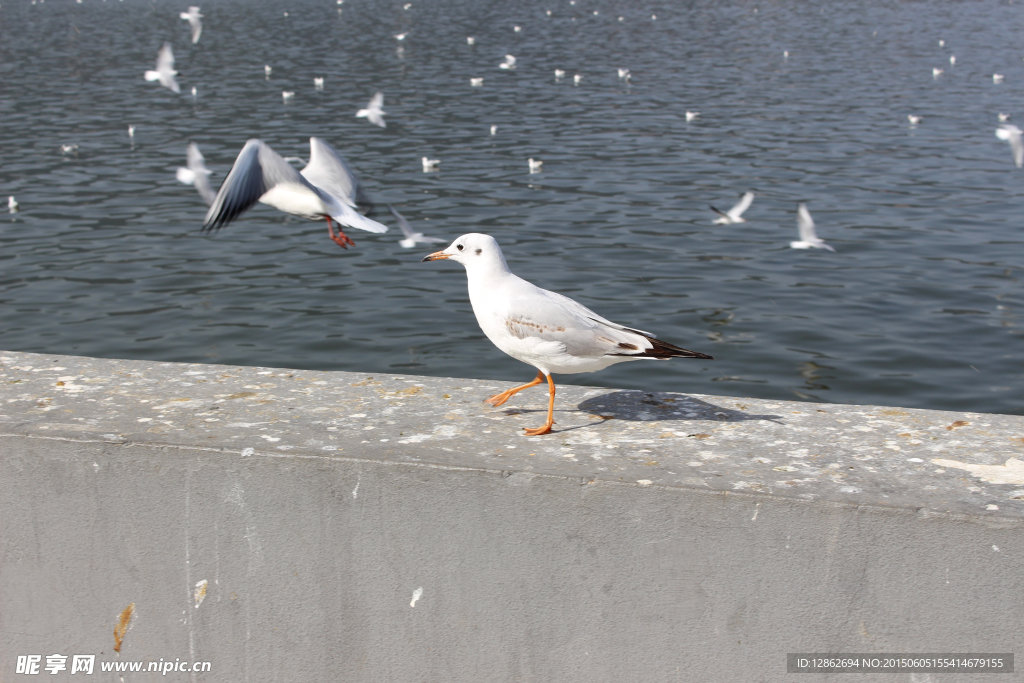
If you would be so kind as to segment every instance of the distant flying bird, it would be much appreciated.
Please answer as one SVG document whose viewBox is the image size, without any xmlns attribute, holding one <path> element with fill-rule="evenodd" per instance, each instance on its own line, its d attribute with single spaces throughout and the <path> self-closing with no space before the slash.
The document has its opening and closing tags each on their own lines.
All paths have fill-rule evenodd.
<svg viewBox="0 0 1024 683">
<path fill-rule="evenodd" d="M 712 205 L 710 208 L 721 217 L 714 220 L 714 224 L 733 224 L 747 222 L 742 218 L 742 214 L 750 207 L 755 196 L 753 192 L 746 192 L 741 198 L 739 202 L 735 205 L 727 212 L 722 212 Z"/>
<path fill-rule="evenodd" d="M 193 86 L 191 90 L 191 94 L 193 98 L 196 98 L 197 96 L 197 90 L 196 86 Z"/>
<path fill-rule="evenodd" d="M 908 114 L 907 118 L 909 122 L 912 126 L 916 126 L 918 124 L 922 121 L 922 117 L 918 115 Z"/>
<path fill-rule="evenodd" d="M 997 114 L 999 122 L 1004 122 L 1008 121 L 1011 117 L 1011 115 L 1009 114 L 1003 113 L 1001 112 Z"/>
<path fill-rule="evenodd" d="M 997 84 L 1002 83 L 1004 79 L 1004 75 L 996 73 L 992 75 L 993 83 Z"/>
<path fill-rule="evenodd" d="M 475 38 L 473 37 L 467 37 L 466 40 L 468 45 L 474 45 L 475 43 Z"/>
<path fill-rule="evenodd" d="M 938 42 L 940 47 L 944 47 L 945 43 L 946 42 L 942 39 L 941 38 Z"/>
<path fill-rule="evenodd" d="M 204 15 L 200 14 L 200 7 L 194 6 L 190 6 L 188 12 L 184 12 L 180 13 L 180 18 L 189 22 L 191 30 L 192 42 L 194 44 L 198 42 L 202 31 L 202 24 L 200 20 Z"/>
<path fill-rule="evenodd" d="M 1024 164 L 1024 140 L 1021 129 L 1012 124 L 1004 124 L 995 130 L 996 137 L 1009 143 L 1014 159 L 1015 165 L 1020 169 Z"/>
<path fill-rule="evenodd" d="M 290 100 L 294 97 L 295 93 L 294 91 L 282 91 L 282 99 L 286 102 Z"/>
<path fill-rule="evenodd" d="M 492 136 L 496 134 L 498 127 L 499 126 L 491 124 L 490 129 L 490 133 Z"/>
<path fill-rule="evenodd" d="M 936 78 L 944 73 L 944 70 L 936 67 L 932 69 L 932 71 L 933 77 Z"/>
<path fill-rule="evenodd" d="M 499 68 L 504 69 L 514 69 L 516 65 L 516 57 L 510 54 L 506 54 L 503 63 L 499 64 Z"/>
<path fill-rule="evenodd" d="M 700 112 L 694 111 L 685 111 L 685 118 L 687 122 L 691 122 L 700 116 Z"/>
<path fill-rule="evenodd" d="M 210 171 L 206 168 L 204 158 L 195 142 L 188 144 L 187 151 L 187 167 L 179 167 L 176 172 L 176 178 L 181 183 L 193 185 L 208 207 L 213 203 L 215 196 L 209 181 Z"/>
<path fill-rule="evenodd" d="M 483 85 L 484 79 L 482 78 L 471 78 L 470 83 L 472 87 L 480 87 Z"/>
<path fill-rule="evenodd" d="M 130 138 L 133 138 L 135 133 L 135 126 L 131 124 L 129 124 L 128 129 L 128 134 Z"/>
<path fill-rule="evenodd" d="M 400 240 L 399 243 L 403 248 L 414 248 L 417 243 L 442 243 L 447 240 L 425 236 L 421 233 L 413 231 L 409 223 L 394 207 L 389 205 L 388 207 L 390 211 L 394 216 L 401 230 L 405 236 L 405 239 Z"/>
<path fill-rule="evenodd" d="M 324 78 L 320 77 L 314 77 L 314 86 L 316 90 L 323 90 L 324 84 Z"/>
<path fill-rule="evenodd" d="M 802 249 L 815 248 L 824 249 L 835 252 L 834 248 L 827 244 L 821 239 L 817 237 L 814 222 L 804 203 L 799 203 L 797 212 L 798 216 L 797 221 L 800 240 L 796 241 L 790 243 L 790 247 L 796 249 Z"/>
<path fill-rule="evenodd" d="M 76 144 L 62 144 L 61 149 L 62 153 L 66 155 L 68 154 L 75 153 L 79 146 Z"/>
<path fill-rule="evenodd" d="M 387 232 L 387 227 L 358 213 L 356 203 L 364 203 L 356 177 L 338 153 L 323 140 L 312 136 L 310 140 L 310 161 L 300 172 L 259 139 L 250 139 L 243 148 L 216 195 L 204 221 L 203 230 L 209 232 L 225 226 L 258 202 L 267 204 L 284 212 L 315 220 L 326 219 L 330 239 L 344 248 L 355 243 L 341 230 L 341 225 L 377 233 Z M 338 235 L 334 234 L 332 219 L 339 224 Z"/>
<path fill-rule="evenodd" d="M 403 41 L 406 37 L 408 34 L 408 32 L 403 32 L 398 34 L 394 34 L 394 38 L 399 41 Z"/>
<path fill-rule="evenodd" d="M 429 159 L 427 156 L 422 157 L 422 162 L 423 172 L 427 172 L 439 170 L 438 169 L 441 160 L 435 159 Z"/>
<path fill-rule="evenodd" d="M 554 74 L 556 79 L 560 79 L 564 77 L 565 75 L 565 71 L 561 69 L 555 69 Z"/>
<path fill-rule="evenodd" d="M 949 59 L 950 65 L 952 66 L 956 64 L 956 59 L 955 55 L 951 55 Z"/>
<path fill-rule="evenodd" d="M 628 68 L 618 68 L 618 75 L 620 79 L 628 79 L 630 76 L 630 72 Z"/>
<path fill-rule="evenodd" d="M 269 77 L 272 73 L 272 67 L 266 64 L 264 68 L 266 77 L 270 78 Z"/>
<path fill-rule="evenodd" d="M 174 56 L 169 42 L 164 42 L 158 54 L 155 70 L 146 71 L 144 76 L 146 81 L 159 81 L 160 85 L 176 93 L 180 93 L 180 88 L 174 76 L 179 72 L 174 70 Z"/>
<path fill-rule="evenodd" d="M 382 128 L 387 127 L 383 117 L 387 113 L 382 110 L 384 96 L 381 92 L 377 92 L 371 99 L 365 108 L 358 111 L 355 117 L 360 117 L 367 118 L 368 121 Z"/>
<path fill-rule="evenodd" d="M 583 76 L 579 74 L 575 74 L 573 78 L 574 84 L 578 84 L 583 80 Z"/>
<path fill-rule="evenodd" d="M 19 204 L 16 200 L 14 196 L 8 196 L 8 208 L 10 213 L 16 213 L 19 209 Z"/>
<path fill-rule="evenodd" d="M 515 32 L 517 33 L 521 31 L 521 27 L 517 25 L 513 27 L 514 31 Z"/>
<path fill-rule="evenodd" d="M 530 158 L 529 157 L 528 161 L 530 173 L 538 173 L 542 171 L 543 161 Z"/>
</svg>

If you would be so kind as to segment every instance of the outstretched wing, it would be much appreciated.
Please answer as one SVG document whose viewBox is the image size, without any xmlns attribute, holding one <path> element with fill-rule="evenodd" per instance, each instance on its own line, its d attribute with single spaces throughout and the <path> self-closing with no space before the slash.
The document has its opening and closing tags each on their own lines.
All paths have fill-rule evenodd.
<svg viewBox="0 0 1024 683">
<path fill-rule="evenodd" d="M 818 240 L 815 230 L 815 224 L 805 204 L 801 203 L 798 207 L 798 230 L 801 241 L 813 243 Z"/>
<path fill-rule="evenodd" d="M 321 138 L 310 137 L 310 158 L 308 163 L 300 172 L 311 184 L 352 205 L 365 205 L 369 204 L 361 188 L 357 177 L 339 153 Z"/>
<path fill-rule="evenodd" d="M 285 182 L 309 186 L 308 182 L 289 164 L 268 146 L 258 139 L 250 139 L 239 154 L 231 170 L 218 191 L 206 216 L 203 227 L 203 231 L 214 231 L 226 225 L 254 205 L 265 193 L 276 185 Z"/>
<path fill-rule="evenodd" d="M 754 198 L 754 194 L 751 192 L 746 192 L 735 206 L 730 209 L 729 214 L 732 218 L 736 219 L 740 218 L 745 211 L 750 207 Z"/>
<path fill-rule="evenodd" d="M 210 171 L 206 168 L 204 158 L 195 142 L 189 144 L 187 151 L 187 167 L 193 174 L 193 184 L 208 206 L 212 204 L 215 198 L 215 194 L 212 189 L 209 180 Z"/>
</svg>

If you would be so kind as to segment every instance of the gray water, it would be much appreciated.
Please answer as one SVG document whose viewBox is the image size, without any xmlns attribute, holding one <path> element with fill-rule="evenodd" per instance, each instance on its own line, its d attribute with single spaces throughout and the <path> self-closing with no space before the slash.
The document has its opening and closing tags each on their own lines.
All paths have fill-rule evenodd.
<svg viewBox="0 0 1024 683">
<path fill-rule="evenodd" d="M 431 245 L 405 250 L 385 205 L 391 203 L 424 233 L 450 239 L 470 231 L 493 234 L 519 276 L 577 299 L 606 317 L 716 357 L 716 361 L 626 362 L 597 374 L 559 377 L 560 381 L 642 389 L 1009 413 L 1024 413 L 1022 171 L 994 132 L 1000 111 L 1024 127 L 1024 9 L 999 2 L 712 2 L 412 0 L 344 0 L 214 0 L 203 3 L 204 31 L 196 46 L 179 14 L 189 2 L 2 0 L 0 4 L 0 198 L 16 195 L 22 211 L 0 216 L 0 348 L 92 356 L 526 380 L 534 371 L 496 350 L 476 327 L 458 264 L 419 261 Z M 206 209 L 194 189 L 174 180 L 189 140 L 199 143 L 218 186 L 247 138 L 260 137 L 283 155 L 307 156 L 309 135 L 322 136 L 346 156 L 377 205 L 373 216 L 394 227 L 386 236 L 350 231 L 358 246 L 345 252 L 326 238 L 326 226 L 258 206 L 214 236 L 199 233 Z M 181 96 L 142 80 L 164 39 L 175 47 Z M 794 250 L 796 202 L 808 201 L 822 237 L 838 251 Z M 758 194 L 744 225 L 715 226 L 708 203 L 726 209 L 747 189 Z M 385 93 L 386 130 L 353 117 L 377 89 Z M 440 173 L 422 172 L 423 155 L 442 160 Z M 497 69 L 506 52 L 519 58 L 514 72 Z M 544 159 L 543 173 L 529 174 L 527 157 Z M 631 83 L 618 79 L 618 67 L 631 69 Z M 401 48 L 392 34 L 410 31 Z"/>
</svg>

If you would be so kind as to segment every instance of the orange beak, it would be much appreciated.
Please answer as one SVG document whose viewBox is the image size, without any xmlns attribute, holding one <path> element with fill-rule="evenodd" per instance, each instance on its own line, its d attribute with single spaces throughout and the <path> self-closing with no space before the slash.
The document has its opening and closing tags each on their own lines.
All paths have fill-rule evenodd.
<svg viewBox="0 0 1024 683">
<path fill-rule="evenodd" d="M 442 251 L 438 251 L 425 256 L 420 262 L 425 262 L 435 260 L 446 260 L 450 258 L 449 256 Z"/>
</svg>

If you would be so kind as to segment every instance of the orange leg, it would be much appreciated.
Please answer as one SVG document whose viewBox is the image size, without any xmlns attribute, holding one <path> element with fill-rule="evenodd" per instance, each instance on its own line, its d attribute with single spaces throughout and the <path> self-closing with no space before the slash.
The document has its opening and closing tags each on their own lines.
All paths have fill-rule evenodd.
<svg viewBox="0 0 1024 683">
<path fill-rule="evenodd" d="M 344 233 L 339 224 L 338 229 L 338 235 L 335 236 L 332 223 L 330 216 L 325 216 L 328 227 L 330 239 L 343 248 L 347 248 L 347 245 L 355 246 L 355 242 Z"/>
<path fill-rule="evenodd" d="M 545 425 L 539 428 L 532 429 L 528 428 L 525 431 L 526 435 L 533 436 L 546 434 L 551 432 L 552 425 L 554 424 L 553 416 L 553 412 L 555 397 L 555 386 L 552 377 L 548 374 L 547 379 L 549 386 L 549 403 L 547 419 Z"/>
<path fill-rule="evenodd" d="M 515 394 L 525 389 L 535 386 L 543 381 L 543 373 L 538 371 L 536 378 L 529 383 L 508 390 L 499 394 L 492 396 L 484 401 L 496 407 L 501 406 Z"/>
</svg>

